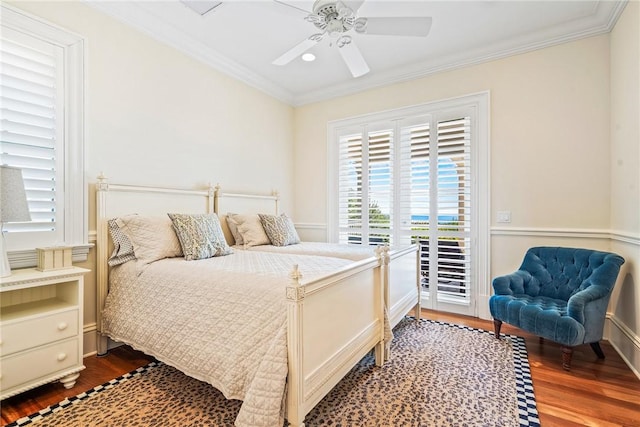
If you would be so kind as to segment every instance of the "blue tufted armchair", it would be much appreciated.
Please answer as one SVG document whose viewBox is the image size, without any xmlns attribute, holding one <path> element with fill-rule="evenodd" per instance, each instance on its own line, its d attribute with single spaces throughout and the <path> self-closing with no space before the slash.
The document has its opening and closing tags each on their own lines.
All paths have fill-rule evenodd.
<svg viewBox="0 0 640 427">
<path fill-rule="evenodd" d="M 504 276 L 496 277 L 493 281 L 494 294 L 489 301 L 491 315 L 494 319 L 495 335 L 499 339 L 502 321 L 528 332 L 561 344 L 563 368 L 569 371 L 574 346 L 589 343 L 600 360 L 604 358 L 599 342 L 602 338 L 606 310 L 620 267 L 625 260 L 617 254 L 585 249 L 554 247 L 535 247 L 528 250 L 518 271 Z"/>
</svg>

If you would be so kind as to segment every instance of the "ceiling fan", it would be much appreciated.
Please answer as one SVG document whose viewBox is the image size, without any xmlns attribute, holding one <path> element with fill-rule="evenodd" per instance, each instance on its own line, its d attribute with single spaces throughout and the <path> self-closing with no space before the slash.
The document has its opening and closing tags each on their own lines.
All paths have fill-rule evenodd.
<svg viewBox="0 0 640 427">
<path fill-rule="evenodd" d="M 305 10 L 281 0 L 274 0 L 276 3 L 287 6 L 305 14 L 305 19 L 315 25 L 321 32 L 312 35 L 277 58 L 272 63 L 276 65 L 285 65 L 304 53 L 325 38 L 329 38 L 332 44 L 336 45 L 341 56 L 354 77 L 359 77 L 370 72 L 369 67 L 352 37 L 353 31 L 361 34 L 407 36 L 416 36 L 423 37 L 427 36 L 431 27 L 432 17 L 359 17 L 357 13 L 364 0 L 315 0 L 311 13 Z"/>
</svg>

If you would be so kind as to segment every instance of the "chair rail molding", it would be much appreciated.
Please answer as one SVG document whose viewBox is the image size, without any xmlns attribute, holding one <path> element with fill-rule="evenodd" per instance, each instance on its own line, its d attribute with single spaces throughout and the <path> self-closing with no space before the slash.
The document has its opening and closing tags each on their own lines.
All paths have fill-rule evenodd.
<svg viewBox="0 0 640 427">
<path fill-rule="evenodd" d="M 295 228 L 302 229 L 322 230 L 326 230 L 327 227 L 325 223 L 295 223 Z"/>
<path fill-rule="evenodd" d="M 491 227 L 491 236 L 518 236 L 575 238 L 606 239 L 628 243 L 640 246 L 640 234 L 620 230 L 600 229 L 585 229 L 563 228 L 512 227 Z"/>
</svg>

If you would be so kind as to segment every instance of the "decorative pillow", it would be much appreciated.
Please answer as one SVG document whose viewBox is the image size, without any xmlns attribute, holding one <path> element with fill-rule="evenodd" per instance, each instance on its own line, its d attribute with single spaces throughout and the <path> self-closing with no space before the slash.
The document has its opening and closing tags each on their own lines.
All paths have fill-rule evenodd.
<svg viewBox="0 0 640 427">
<path fill-rule="evenodd" d="M 285 213 L 279 216 L 273 215 L 259 214 L 262 225 L 266 233 L 270 240 L 272 245 L 277 246 L 284 246 L 301 243 L 293 222 Z"/>
<path fill-rule="evenodd" d="M 184 254 L 185 260 L 196 260 L 231 254 L 233 251 L 228 245 L 225 238 L 217 214 L 168 214 L 172 222 L 179 239 Z"/>
<path fill-rule="evenodd" d="M 244 246 L 247 247 L 271 244 L 269 238 L 265 232 L 258 214 L 253 214 L 251 215 L 237 215 L 233 218 L 238 221 L 238 232 L 241 234 Z"/>
<path fill-rule="evenodd" d="M 236 245 L 243 245 L 244 243 L 242 236 L 238 230 L 239 220 L 235 217 L 241 217 L 243 216 L 233 213 L 227 213 L 226 218 L 227 224 L 232 235 L 234 239 Z"/>
<path fill-rule="evenodd" d="M 132 260 L 136 259 L 133 245 L 130 240 L 117 224 L 115 218 L 108 220 L 108 227 L 114 247 L 112 254 L 108 260 L 108 266 L 114 266 L 119 265 Z"/>
<path fill-rule="evenodd" d="M 166 217 L 157 217 L 137 215 L 129 215 L 131 216 L 121 217 L 116 219 L 116 223 L 120 229 L 131 241 L 136 259 L 144 265 L 161 259 L 182 256 L 182 252 L 179 240 L 173 228 L 171 220 Z"/>
</svg>

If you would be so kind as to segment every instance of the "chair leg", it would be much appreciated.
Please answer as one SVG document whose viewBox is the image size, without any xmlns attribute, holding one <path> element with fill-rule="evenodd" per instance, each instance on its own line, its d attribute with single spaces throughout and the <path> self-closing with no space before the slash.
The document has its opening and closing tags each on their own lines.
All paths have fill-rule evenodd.
<svg viewBox="0 0 640 427">
<path fill-rule="evenodd" d="M 572 358 L 573 348 L 571 347 L 562 346 L 562 363 L 563 369 L 567 370 L 565 371 L 570 371 L 571 360 Z"/>
<path fill-rule="evenodd" d="M 496 319 L 495 318 L 493 323 L 494 323 L 495 336 L 498 340 L 500 337 L 500 333 L 502 322 L 502 321 Z"/>
<path fill-rule="evenodd" d="M 590 343 L 590 345 L 593 350 L 599 359 L 604 359 L 605 357 L 600 345 L 599 342 L 592 342 L 594 343 Z"/>
</svg>

